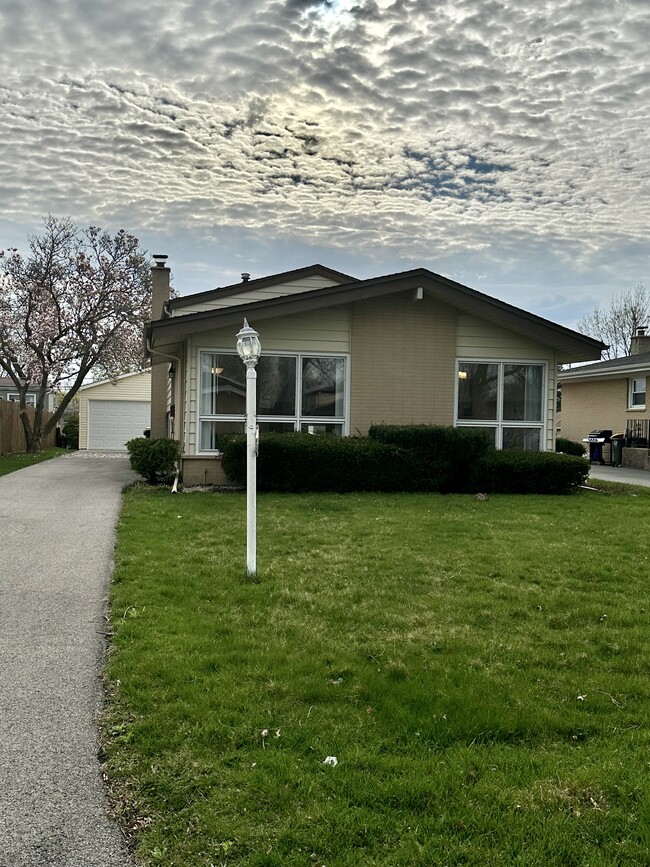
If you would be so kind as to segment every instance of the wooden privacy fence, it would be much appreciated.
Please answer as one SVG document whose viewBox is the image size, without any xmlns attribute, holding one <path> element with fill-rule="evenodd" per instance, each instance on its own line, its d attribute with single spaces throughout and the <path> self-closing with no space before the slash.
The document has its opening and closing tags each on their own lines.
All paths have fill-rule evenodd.
<svg viewBox="0 0 650 867">
<path fill-rule="evenodd" d="M 11 401 L 0 400 L 0 454 L 15 452 L 24 452 L 26 448 L 26 443 L 22 424 L 19 413 L 19 403 Z M 56 431 L 52 430 L 43 443 L 43 448 L 56 446 Z M 43 412 L 44 423 L 52 417 L 53 413 L 49 412 Z M 27 411 L 32 419 L 35 412 L 34 407 L 26 407 Z"/>
</svg>

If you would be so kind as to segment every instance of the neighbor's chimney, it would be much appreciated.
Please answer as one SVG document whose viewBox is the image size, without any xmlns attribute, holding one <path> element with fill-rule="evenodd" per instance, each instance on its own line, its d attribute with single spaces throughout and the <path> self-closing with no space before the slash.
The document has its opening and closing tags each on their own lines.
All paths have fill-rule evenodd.
<svg viewBox="0 0 650 867">
<path fill-rule="evenodd" d="M 250 279 L 250 273 L 246 272 L 242 272 L 241 275 L 242 282 L 247 283 Z"/>
<path fill-rule="evenodd" d="M 631 355 L 637 355 L 641 353 L 650 352 L 650 335 L 646 335 L 646 326 L 638 326 L 636 334 L 631 341 Z"/>
<path fill-rule="evenodd" d="M 151 269 L 152 279 L 152 296 L 151 319 L 156 320 L 162 318 L 164 306 L 169 299 L 171 290 L 170 285 L 170 270 L 166 265 L 168 256 L 164 254 L 153 254 L 154 264 Z"/>
</svg>

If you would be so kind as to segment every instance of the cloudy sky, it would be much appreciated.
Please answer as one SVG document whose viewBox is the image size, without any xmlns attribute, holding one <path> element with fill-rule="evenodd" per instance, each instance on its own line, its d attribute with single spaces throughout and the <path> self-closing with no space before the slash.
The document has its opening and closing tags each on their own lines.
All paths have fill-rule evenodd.
<svg viewBox="0 0 650 867">
<path fill-rule="evenodd" d="M 80 224 L 129 229 L 150 252 L 167 252 L 177 290 L 183 294 L 237 281 L 242 270 L 255 277 L 319 262 L 360 278 L 424 267 L 569 326 L 614 293 L 650 279 L 650 5 L 647 0 L 185 0 L 0 0 L 0 247 L 25 245 L 25 234 L 39 230 L 43 215 L 70 216 Z"/>
</svg>

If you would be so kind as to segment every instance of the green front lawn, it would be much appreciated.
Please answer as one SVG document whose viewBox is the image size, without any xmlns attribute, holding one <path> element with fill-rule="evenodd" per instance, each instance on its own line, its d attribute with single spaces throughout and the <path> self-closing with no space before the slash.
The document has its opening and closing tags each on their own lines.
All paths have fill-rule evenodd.
<svg viewBox="0 0 650 867">
<path fill-rule="evenodd" d="M 66 449 L 52 447 L 33 454 L 21 453 L 12 453 L 0 455 L 0 476 L 16 471 L 66 453 Z"/>
<path fill-rule="evenodd" d="M 219 865 L 347 865 L 530 865 L 549 866 L 646 864 L 650 846 L 648 592 L 650 565 L 645 529 L 650 515 L 650 492 L 582 493 L 564 497 L 506 496 L 374 495 L 260 496 L 258 500 L 258 581 L 245 579 L 245 497 L 235 494 L 178 494 L 137 488 L 127 492 L 119 529 L 112 603 L 113 650 L 108 672 L 113 696 L 103 722 L 107 769 L 118 816 L 134 832 L 140 863 L 185 867 Z"/>
</svg>

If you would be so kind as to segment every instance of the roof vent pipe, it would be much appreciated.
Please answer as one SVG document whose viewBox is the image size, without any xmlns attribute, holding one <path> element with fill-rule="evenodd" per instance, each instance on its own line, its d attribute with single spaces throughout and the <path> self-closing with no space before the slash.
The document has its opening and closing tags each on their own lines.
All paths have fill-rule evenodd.
<svg viewBox="0 0 650 867">
<path fill-rule="evenodd" d="M 250 273 L 246 272 L 242 272 L 241 275 L 242 282 L 247 283 L 250 279 Z"/>
</svg>

